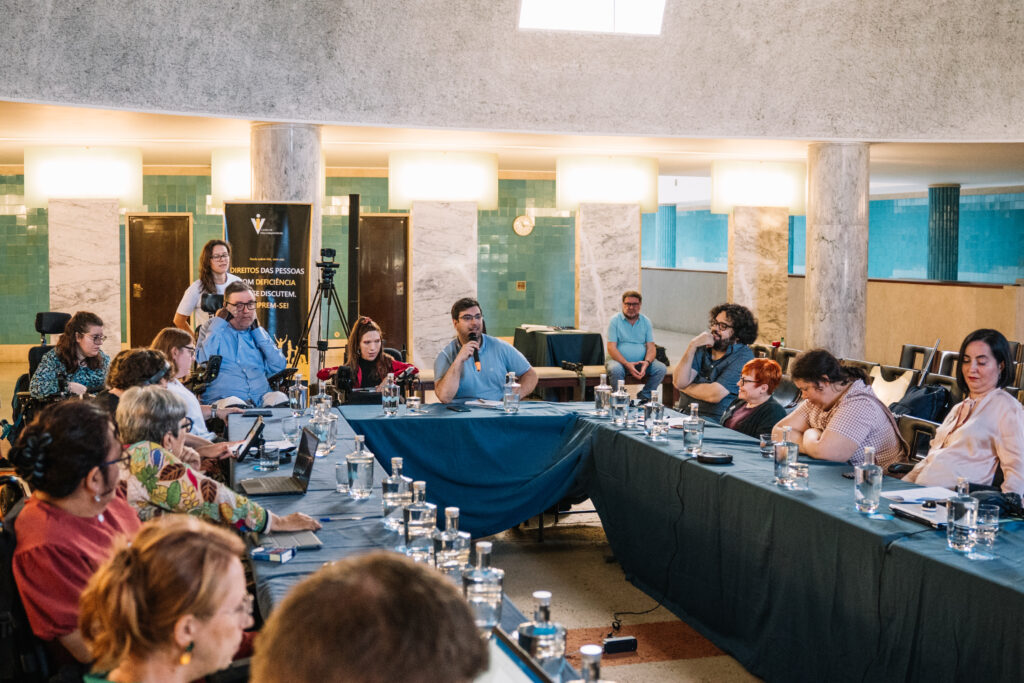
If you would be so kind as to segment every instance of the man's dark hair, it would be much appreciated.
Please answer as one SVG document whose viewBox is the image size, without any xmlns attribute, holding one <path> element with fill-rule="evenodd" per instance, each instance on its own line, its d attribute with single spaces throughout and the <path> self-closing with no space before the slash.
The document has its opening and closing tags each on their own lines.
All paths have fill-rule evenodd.
<svg viewBox="0 0 1024 683">
<path fill-rule="evenodd" d="M 812 383 L 817 386 L 823 381 L 834 383 L 845 384 L 859 379 L 863 381 L 867 379 L 866 372 L 860 367 L 844 366 L 827 350 L 819 348 L 803 352 L 798 355 L 789 366 L 789 373 L 792 379 Z"/>
<path fill-rule="evenodd" d="M 68 497 L 94 467 L 103 466 L 111 446 L 111 416 L 102 406 L 93 401 L 69 400 L 47 406 L 23 431 L 9 454 L 18 476 L 27 481 L 33 490 L 39 490 L 57 499 Z"/>
<path fill-rule="evenodd" d="M 622 294 L 622 302 L 625 302 L 626 298 L 634 297 L 638 299 L 642 304 L 642 296 L 640 292 L 633 290 L 628 290 Z"/>
<path fill-rule="evenodd" d="M 293 589 L 272 613 L 258 637 L 252 664 L 252 681 L 259 683 L 313 683 L 342 680 L 360 683 L 399 681 L 406 683 L 451 683 L 472 681 L 487 666 L 487 651 L 465 599 L 454 585 L 437 572 L 394 553 L 375 552 L 326 565 Z"/>
<path fill-rule="evenodd" d="M 714 321 L 720 313 L 725 312 L 733 328 L 735 340 L 747 346 L 757 340 L 758 332 L 758 321 L 749 309 L 741 305 L 733 303 L 725 303 L 714 307 L 710 312 L 710 319 Z"/>
<path fill-rule="evenodd" d="M 957 361 L 955 374 L 957 383 L 962 393 L 966 396 L 969 390 L 963 375 L 963 357 L 969 344 L 976 341 L 980 341 L 988 345 L 996 362 L 1003 364 L 997 382 L 997 388 L 1002 388 L 1011 384 L 1014 372 L 1014 364 L 1011 354 L 1009 344 L 1005 336 L 998 331 L 993 329 L 984 328 L 973 331 L 963 340 Z"/>
<path fill-rule="evenodd" d="M 460 299 L 453 304 L 451 311 L 453 321 L 458 319 L 461 312 L 470 308 L 475 307 L 482 308 L 477 300 L 473 298 L 466 297 Z"/>
<path fill-rule="evenodd" d="M 242 292 L 249 292 L 255 297 L 255 293 L 249 285 L 243 281 L 239 280 L 228 284 L 224 291 L 224 297 L 225 303 L 232 294 Z"/>
</svg>

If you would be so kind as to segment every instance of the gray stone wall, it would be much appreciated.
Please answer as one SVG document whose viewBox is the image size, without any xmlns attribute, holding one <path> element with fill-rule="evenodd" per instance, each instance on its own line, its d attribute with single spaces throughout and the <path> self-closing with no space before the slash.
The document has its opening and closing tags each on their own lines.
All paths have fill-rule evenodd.
<svg viewBox="0 0 1024 683">
<path fill-rule="evenodd" d="M 230 0 L 106 0 L 99 2 L 0 0 L 0 39 L 4 60 L 0 99 L 146 111 L 326 123 L 632 135 L 793 137 L 806 139 L 1024 141 L 1024 3 L 1014 0 L 961 3 L 945 0 L 773 0 L 700 3 L 668 0 L 660 38 L 517 31 L 518 2 L 414 0 L 297 0 L 291 3 Z"/>
</svg>

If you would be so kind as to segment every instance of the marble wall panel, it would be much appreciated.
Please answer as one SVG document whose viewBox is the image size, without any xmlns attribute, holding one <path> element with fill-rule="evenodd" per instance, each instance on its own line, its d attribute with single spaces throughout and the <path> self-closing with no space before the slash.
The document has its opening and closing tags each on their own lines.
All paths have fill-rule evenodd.
<svg viewBox="0 0 1024 683">
<path fill-rule="evenodd" d="M 121 314 L 120 287 L 121 283 L 119 209 L 117 199 L 52 199 L 48 206 L 49 296 L 50 310 L 72 313 L 83 310 L 93 312 L 104 321 L 104 334 L 107 338 L 102 349 L 112 358 L 121 349 Z"/>
<path fill-rule="evenodd" d="M 866 349 L 867 306 L 869 143 L 814 143 L 808 148 L 808 175 L 805 310 L 805 328 L 804 341 L 806 348 L 823 347 L 839 357 L 864 359 Z"/>
<path fill-rule="evenodd" d="M 621 309 L 621 294 L 630 289 L 639 290 L 641 285 L 640 263 L 641 231 L 640 205 L 600 204 L 581 204 L 576 214 L 577 276 L 576 326 L 582 329 L 606 334 L 609 319 Z"/>
<path fill-rule="evenodd" d="M 450 312 L 452 304 L 461 297 L 477 297 L 477 218 L 478 214 L 475 202 L 414 202 L 410 215 L 411 247 L 410 261 L 411 285 L 411 360 L 423 369 L 431 368 L 438 353 L 454 336 Z"/>
<path fill-rule="evenodd" d="M 786 208 L 764 207 L 735 207 L 729 218 L 728 231 L 728 260 L 727 283 L 728 301 L 747 306 L 759 320 L 759 339 L 766 342 L 778 340 L 786 335 L 787 316 L 788 244 L 788 212 Z"/>
</svg>

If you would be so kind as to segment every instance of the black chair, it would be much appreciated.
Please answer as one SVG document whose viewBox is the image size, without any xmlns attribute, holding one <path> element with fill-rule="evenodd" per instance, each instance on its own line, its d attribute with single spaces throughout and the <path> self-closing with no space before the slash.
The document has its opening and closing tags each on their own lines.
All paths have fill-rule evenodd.
<svg viewBox="0 0 1024 683">
<path fill-rule="evenodd" d="M 858 368 L 862 370 L 868 378 L 865 382 L 869 384 L 873 381 L 870 375 L 872 369 L 880 364 L 867 361 L 843 358 L 845 359 L 840 359 L 840 364 L 845 367 Z"/>
<path fill-rule="evenodd" d="M 949 391 L 950 398 L 937 417 L 938 420 L 944 420 L 950 409 L 955 405 L 963 400 L 963 395 L 954 377 L 931 373 L 925 379 L 924 384 L 943 386 Z"/>
<path fill-rule="evenodd" d="M 915 345 L 905 344 L 902 347 L 900 356 L 899 367 L 910 369 L 923 369 L 924 362 L 932 348 Z"/>
<path fill-rule="evenodd" d="M 879 365 L 880 376 L 885 381 L 890 382 L 895 380 L 908 371 L 912 372 L 912 376 L 910 382 L 910 386 L 916 386 L 920 378 L 921 371 L 916 369 L 909 369 L 904 367 L 883 365 Z"/>
<path fill-rule="evenodd" d="M 40 335 L 40 344 L 29 349 L 28 355 L 29 367 L 28 373 L 19 376 L 15 384 L 12 402 L 12 410 L 13 425 L 9 432 L 8 438 L 13 442 L 23 426 L 30 416 L 25 413 L 31 402 L 29 391 L 30 382 L 42 358 L 54 346 L 47 344 L 46 335 L 58 334 L 63 333 L 65 327 L 72 315 L 58 312 L 37 312 L 35 320 L 35 329 Z"/>
<path fill-rule="evenodd" d="M 788 375 L 783 376 L 771 397 L 789 412 L 793 410 L 799 403 L 802 397 L 801 393 Z"/>
<path fill-rule="evenodd" d="M 959 357 L 959 351 L 941 351 L 938 358 L 937 370 L 938 374 L 949 376 L 954 376 L 956 362 Z"/>
<path fill-rule="evenodd" d="M 802 350 L 793 348 L 781 347 L 777 347 L 775 351 L 774 359 L 778 362 L 784 375 L 788 373 L 788 366 L 791 360 L 802 352 Z"/>
<path fill-rule="evenodd" d="M 921 460 L 927 455 L 930 441 L 934 438 L 936 431 L 940 424 L 908 415 L 902 415 L 897 418 L 897 423 L 901 435 L 909 446 L 908 461 L 914 463 Z"/>
<path fill-rule="evenodd" d="M 393 348 L 388 347 L 384 347 L 382 350 L 394 359 L 404 363 L 406 355 L 404 351 Z"/>
</svg>

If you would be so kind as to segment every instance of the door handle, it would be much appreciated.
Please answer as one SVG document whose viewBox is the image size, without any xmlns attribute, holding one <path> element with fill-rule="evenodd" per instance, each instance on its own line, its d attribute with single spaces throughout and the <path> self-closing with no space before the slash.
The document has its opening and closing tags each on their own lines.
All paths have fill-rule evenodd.
<svg viewBox="0 0 1024 683">
<path fill-rule="evenodd" d="M 143 293 L 143 289 L 142 285 L 137 283 L 132 283 L 132 298 L 142 298 Z"/>
</svg>

